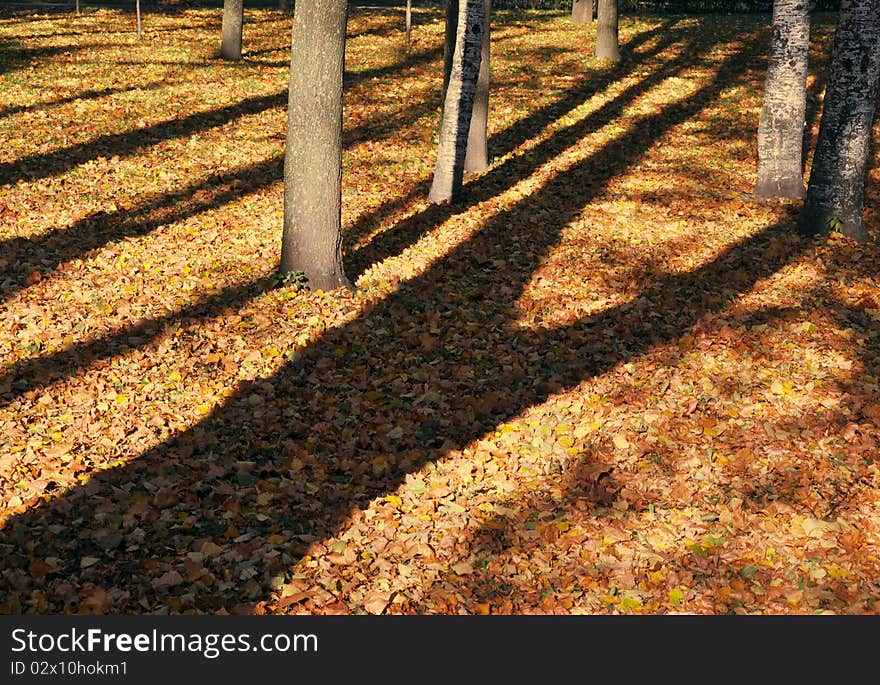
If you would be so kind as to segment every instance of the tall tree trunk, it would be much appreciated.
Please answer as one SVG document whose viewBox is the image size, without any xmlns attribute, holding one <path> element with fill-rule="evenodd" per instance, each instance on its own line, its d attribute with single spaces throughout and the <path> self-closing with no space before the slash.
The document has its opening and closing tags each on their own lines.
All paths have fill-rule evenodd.
<svg viewBox="0 0 880 685">
<path fill-rule="evenodd" d="M 820 126 L 805 202 L 799 216 L 797 230 L 806 235 L 824 234 L 831 230 L 841 230 L 845 235 L 863 241 L 869 238 L 862 220 L 865 182 L 880 82 L 880 0 L 842 0 L 838 24 L 834 38 L 830 60 L 830 70 Z"/>
<path fill-rule="evenodd" d="M 571 21 L 574 23 L 590 23 L 594 20 L 595 4 L 596 0 L 573 0 L 572 5 Z"/>
<path fill-rule="evenodd" d="M 136 0 L 136 21 L 137 35 L 139 41 L 142 37 L 142 28 L 141 13 L 140 0 Z"/>
<path fill-rule="evenodd" d="M 284 220 L 281 257 L 279 271 L 283 275 L 302 271 L 310 288 L 328 290 L 350 285 L 344 273 L 342 258 L 341 204 L 342 158 L 342 104 L 347 10 L 348 0 L 298 0 L 295 5 L 292 37 L 287 132 L 284 166 Z"/>
<path fill-rule="evenodd" d="M 491 0 L 484 0 L 484 10 L 482 40 L 480 64 L 472 113 L 469 128 L 464 168 L 464 173 L 474 173 L 483 171 L 489 167 L 488 146 L 488 125 L 490 82 L 491 64 L 490 60 Z"/>
<path fill-rule="evenodd" d="M 405 13 L 405 40 L 408 45 L 411 40 L 412 18 L 412 4 L 411 0 L 406 0 Z"/>
<path fill-rule="evenodd" d="M 810 25 L 808 0 L 773 0 L 772 39 L 765 82 L 763 105 L 758 130 L 758 177 L 755 189 L 756 196 L 766 198 L 802 198 L 804 194 L 802 157 L 806 106 L 806 81 L 807 77 Z"/>
<path fill-rule="evenodd" d="M 445 96 L 433 179 L 428 198 L 433 203 L 454 202 L 459 195 L 463 184 L 464 161 L 466 156 L 468 135 L 473 111 L 482 54 L 485 10 L 485 0 L 460 0 L 457 14 L 456 37 Z"/>
<path fill-rule="evenodd" d="M 598 0 L 598 22 L 595 53 L 596 59 L 605 59 L 616 62 L 621 60 L 618 38 L 618 0 Z"/>
<path fill-rule="evenodd" d="M 241 59 L 242 49 L 243 7 L 243 0 L 224 0 L 222 23 L 221 57 L 228 60 L 237 61 Z"/>
</svg>

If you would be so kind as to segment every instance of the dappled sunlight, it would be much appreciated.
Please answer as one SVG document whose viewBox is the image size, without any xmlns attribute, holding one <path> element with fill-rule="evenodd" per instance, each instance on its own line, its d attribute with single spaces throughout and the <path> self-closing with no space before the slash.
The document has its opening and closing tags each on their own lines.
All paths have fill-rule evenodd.
<svg viewBox="0 0 880 685">
<path fill-rule="evenodd" d="M 818 244 L 793 236 L 794 204 L 750 200 L 767 28 L 753 17 L 702 19 L 625 18 L 620 25 L 625 60 L 613 66 L 591 58 L 595 25 L 575 25 L 561 12 L 499 12 L 495 14 L 488 170 L 466 178 L 460 205 L 427 202 L 439 113 L 443 30 L 442 11 L 421 9 L 407 47 L 400 12 L 353 12 L 349 22 L 344 125 L 343 227 L 346 271 L 357 291 L 309 291 L 275 276 L 281 237 L 289 14 L 249 9 L 241 63 L 216 62 L 220 16 L 211 9 L 147 15 L 141 44 L 121 13 L 105 10 L 58 20 L 0 18 L 0 49 L 18 55 L 0 75 L 0 317 L 0 612 L 195 613 L 868 613 L 876 611 L 880 473 L 874 457 L 880 443 L 877 248 L 835 237 Z M 865 216 L 870 232 L 879 229 L 874 211 Z M 71 80 L 49 88 L 61 68 Z"/>
</svg>

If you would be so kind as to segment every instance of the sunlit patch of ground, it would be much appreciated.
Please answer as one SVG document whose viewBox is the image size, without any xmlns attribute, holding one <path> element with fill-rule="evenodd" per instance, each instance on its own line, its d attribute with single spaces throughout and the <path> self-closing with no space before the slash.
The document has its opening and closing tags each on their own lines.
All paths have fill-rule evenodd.
<svg viewBox="0 0 880 685">
<path fill-rule="evenodd" d="M 419 10 L 409 47 L 399 11 L 353 11 L 347 55 L 343 207 L 347 268 L 358 292 L 307 292 L 273 277 L 280 249 L 290 16 L 273 10 L 247 10 L 241 63 L 219 62 L 220 10 L 146 15 L 140 42 L 128 14 L 106 11 L 0 17 L 0 454 L 0 610 L 9 613 L 875 613 L 878 598 L 878 325 L 878 248 L 838 238 L 808 243 L 793 236 L 796 203 L 754 202 L 755 150 L 768 32 L 760 18 L 623 17 L 620 30 L 625 60 L 614 66 L 591 58 L 595 25 L 575 25 L 559 12 L 497 12 L 493 21 L 490 169 L 468 179 L 462 204 L 438 207 L 426 203 L 439 115 L 443 27 L 440 11 Z M 813 34 L 810 131 L 816 133 L 830 18 L 819 16 Z M 866 225 L 877 236 L 877 168 L 869 176 Z"/>
</svg>

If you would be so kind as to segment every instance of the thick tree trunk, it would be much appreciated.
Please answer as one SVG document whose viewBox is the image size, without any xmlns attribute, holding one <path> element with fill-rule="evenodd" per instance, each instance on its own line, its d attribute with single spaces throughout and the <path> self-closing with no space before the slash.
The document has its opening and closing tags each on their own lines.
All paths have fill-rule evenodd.
<svg viewBox="0 0 880 685">
<path fill-rule="evenodd" d="M 284 166 L 284 227 L 279 271 L 283 275 L 302 271 L 310 288 L 328 290 L 350 285 L 344 273 L 342 258 L 341 204 L 342 158 L 342 102 L 347 10 L 348 0 L 298 0 L 295 5 L 292 37 L 287 132 Z"/>
<path fill-rule="evenodd" d="M 595 53 L 596 59 L 605 59 L 616 62 L 621 60 L 618 38 L 618 0 L 598 0 L 598 22 Z"/>
<path fill-rule="evenodd" d="M 824 234 L 831 230 L 839 230 L 848 236 L 863 241 L 869 238 L 862 220 L 865 182 L 880 82 L 880 0 L 843 0 L 830 58 L 830 70 L 820 126 L 805 202 L 798 220 L 798 231 L 806 235 Z"/>
<path fill-rule="evenodd" d="M 571 21 L 574 23 L 589 23 L 593 21 L 594 9 L 594 4 L 595 0 L 573 0 L 572 6 Z"/>
<path fill-rule="evenodd" d="M 802 156 L 806 106 L 806 80 L 807 76 L 810 26 L 808 0 L 773 0 L 772 38 L 765 84 L 763 105 L 758 132 L 758 176 L 755 192 L 756 196 L 766 198 L 802 198 L 804 194 Z"/>
<path fill-rule="evenodd" d="M 461 0 L 457 17 L 456 39 L 452 57 L 445 97 L 435 166 L 432 184 L 428 199 L 435 203 L 454 202 L 459 195 L 463 184 L 464 161 L 467 149 L 468 134 L 473 111 L 482 54 L 485 7 L 485 0 Z"/>
<path fill-rule="evenodd" d="M 237 61 L 241 59 L 242 49 L 243 7 L 243 0 L 224 0 L 224 5 L 221 30 L 222 34 L 221 47 L 221 57 L 228 60 Z"/>
<path fill-rule="evenodd" d="M 491 0 L 484 0 L 484 11 L 481 56 L 473 108 L 470 122 L 464 168 L 464 173 L 477 173 L 485 170 L 489 167 L 488 146 L 488 124 L 490 81 L 490 54 Z"/>
</svg>

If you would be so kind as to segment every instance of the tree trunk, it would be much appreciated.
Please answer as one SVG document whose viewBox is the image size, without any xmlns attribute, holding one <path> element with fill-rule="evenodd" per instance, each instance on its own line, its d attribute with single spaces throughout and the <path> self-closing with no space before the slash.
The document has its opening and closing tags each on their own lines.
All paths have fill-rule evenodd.
<svg viewBox="0 0 880 685">
<path fill-rule="evenodd" d="M 462 0 L 458 4 L 455 47 L 453 51 L 444 102 L 436 160 L 431 189 L 428 198 L 431 202 L 438 203 L 453 202 L 458 198 L 463 184 L 464 163 L 467 150 L 468 133 L 473 111 L 482 54 L 485 10 L 485 0 Z"/>
<path fill-rule="evenodd" d="M 304 274 L 311 289 L 331 290 L 341 286 L 351 287 L 343 271 L 341 219 L 342 143 L 342 102 L 347 10 L 348 0 L 298 0 L 295 4 L 292 38 L 287 131 L 284 166 L 284 223 L 279 272 L 283 275 L 299 272 Z"/>
<path fill-rule="evenodd" d="M 843 0 L 830 56 L 830 70 L 820 126 L 805 202 L 798 219 L 798 232 L 807 235 L 825 234 L 830 230 L 840 230 L 843 234 L 861 241 L 869 238 L 862 220 L 866 175 L 880 80 L 880 0 Z"/>
<path fill-rule="evenodd" d="M 598 22 L 595 53 L 596 59 L 605 59 L 616 62 L 621 60 L 618 39 L 618 5 L 617 0 L 598 0 Z"/>
<path fill-rule="evenodd" d="M 137 35 L 139 41 L 142 37 L 142 28 L 141 13 L 140 0 L 136 0 L 136 21 Z"/>
<path fill-rule="evenodd" d="M 773 5 L 772 40 L 765 83 L 763 104 L 758 131 L 758 176 L 755 192 L 756 196 L 764 198 L 802 198 L 804 194 L 802 156 L 806 106 L 806 82 L 807 76 L 810 26 L 808 0 L 775 0 Z"/>
<path fill-rule="evenodd" d="M 484 0 L 484 9 L 482 43 L 479 72 L 477 80 L 473 109 L 470 122 L 464 168 L 464 173 L 477 173 L 485 170 L 489 167 L 488 146 L 488 124 L 490 81 L 490 52 L 491 0 Z"/>
<path fill-rule="evenodd" d="M 221 56 L 228 60 L 237 61 L 241 59 L 242 49 L 243 7 L 243 0 L 224 0 L 222 27 Z"/>
<path fill-rule="evenodd" d="M 572 6 L 571 21 L 574 23 L 589 23 L 593 21 L 594 7 L 595 0 L 573 0 Z"/>
<path fill-rule="evenodd" d="M 406 0 L 405 15 L 405 39 L 407 44 L 409 44 L 411 40 L 412 16 L 412 4 L 411 0 Z"/>
<path fill-rule="evenodd" d="M 449 81 L 455 50 L 458 20 L 459 4 L 458 0 L 447 0 L 445 21 L 444 40 L 443 83 L 441 97 L 441 106 L 444 104 L 448 88 Z"/>
</svg>

